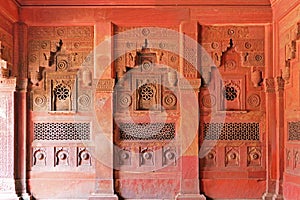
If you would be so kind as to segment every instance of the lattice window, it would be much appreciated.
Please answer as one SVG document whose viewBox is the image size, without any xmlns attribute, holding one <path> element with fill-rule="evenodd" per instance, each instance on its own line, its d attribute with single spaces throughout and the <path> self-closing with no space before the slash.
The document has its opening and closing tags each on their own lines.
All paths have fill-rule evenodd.
<svg viewBox="0 0 300 200">
<path fill-rule="evenodd" d="M 59 100 L 66 100 L 70 95 L 70 91 L 67 87 L 66 85 L 60 84 L 56 86 L 54 90 L 54 93 Z"/>
<path fill-rule="evenodd" d="M 203 127 L 203 131 L 204 137 L 207 140 L 259 140 L 260 136 L 260 134 L 259 123 L 204 123 Z"/>
<path fill-rule="evenodd" d="M 120 139 L 123 140 L 171 140 L 175 138 L 175 124 L 173 123 L 121 123 L 119 129 L 120 127 Z"/>
<path fill-rule="evenodd" d="M 224 95 L 227 101 L 232 101 L 237 98 L 238 94 L 237 95 L 238 91 L 234 88 L 236 87 L 230 86 L 226 86 L 224 89 Z"/>
<path fill-rule="evenodd" d="M 140 95 L 143 100 L 147 101 L 151 100 L 154 96 L 154 92 L 155 93 L 153 89 L 148 85 L 147 84 L 143 85 L 140 89 Z"/>
<path fill-rule="evenodd" d="M 296 121 L 298 122 L 288 122 L 288 140 L 300 140 L 300 121 Z"/>
<path fill-rule="evenodd" d="M 90 128 L 90 123 L 34 123 L 34 140 L 89 140 L 90 138 L 90 132 L 91 126 Z"/>
</svg>

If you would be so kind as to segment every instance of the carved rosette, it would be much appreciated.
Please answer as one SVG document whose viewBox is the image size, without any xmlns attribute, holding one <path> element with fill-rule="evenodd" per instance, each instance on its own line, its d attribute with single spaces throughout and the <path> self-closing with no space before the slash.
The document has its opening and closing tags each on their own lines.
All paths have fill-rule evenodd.
<svg viewBox="0 0 300 200">
<path fill-rule="evenodd" d="M 163 166 L 167 166 L 171 165 L 175 166 L 177 163 L 176 164 L 177 159 L 177 155 L 176 148 L 174 147 L 163 147 Z"/>
<path fill-rule="evenodd" d="M 91 166 L 92 164 L 92 158 L 90 153 L 88 149 L 84 147 L 78 147 L 77 150 L 78 153 L 77 158 L 77 166 Z"/>
<path fill-rule="evenodd" d="M 260 96 L 257 94 L 251 94 L 247 99 L 247 101 L 248 105 L 254 108 L 256 108 L 260 106 L 261 102 Z"/>
<path fill-rule="evenodd" d="M 163 96 L 163 105 L 165 109 L 176 109 L 177 102 L 177 98 L 175 94 L 171 93 L 165 93 Z"/>
<path fill-rule="evenodd" d="M 46 154 L 46 150 L 43 148 L 34 148 L 33 151 L 33 166 L 45 166 L 47 165 L 46 160 L 47 155 Z"/>
<path fill-rule="evenodd" d="M 225 150 L 226 154 L 225 155 L 225 165 L 226 167 L 230 167 L 239 166 L 240 164 L 240 157 L 239 148 L 237 147 L 226 147 Z"/>
<path fill-rule="evenodd" d="M 79 110 L 85 111 L 90 109 L 91 103 L 92 105 L 92 100 L 89 94 L 84 93 L 82 94 L 78 97 L 78 104 Z"/>
<path fill-rule="evenodd" d="M 214 95 L 206 94 L 207 95 L 203 95 L 201 101 L 203 106 L 207 108 L 211 108 L 215 106 L 216 104 L 216 97 Z"/>
<path fill-rule="evenodd" d="M 208 152 L 202 160 L 200 164 L 201 164 L 202 167 L 212 167 L 216 166 L 216 162 L 217 156 L 216 149 L 213 147 L 209 147 L 205 148 L 207 153 L 208 150 Z"/>
<path fill-rule="evenodd" d="M 154 166 L 154 153 L 152 149 L 142 149 L 141 147 L 140 152 L 140 166 Z"/>
<path fill-rule="evenodd" d="M 119 150 L 118 154 L 119 164 L 120 166 L 125 165 L 129 165 L 127 166 L 131 165 L 131 154 L 130 150 L 126 149 L 123 149 Z"/>
<path fill-rule="evenodd" d="M 261 154 L 261 148 L 259 147 L 248 147 L 247 150 L 248 151 L 247 164 L 249 166 L 261 166 L 261 159 L 262 161 Z"/>
<path fill-rule="evenodd" d="M 55 166 L 69 166 L 70 162 L 69 164 L 69 152 L 68 148 L 58 147 L 56 147 L 55 150 Z"/>
<path fill-rule="evenodd" d="M 118 104 L 120 109 L 124 109 L 128 108 L 127 109 L 131 106 L 132 102 L 132 98 L 130 94 L 126 93 L 122 93 L 124 94 L 120 94 L 118 98 Z"/>
</svg>

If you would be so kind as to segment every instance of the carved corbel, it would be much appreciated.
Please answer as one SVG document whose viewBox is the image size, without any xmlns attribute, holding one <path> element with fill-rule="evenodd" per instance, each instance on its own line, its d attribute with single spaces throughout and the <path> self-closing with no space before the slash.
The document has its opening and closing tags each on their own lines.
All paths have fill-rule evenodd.
<svg viewBox="0 0 300 200">
<path fill-rule="evenodd" d="M 284 87 L 285 83 L 284 79 L 280 76 L 281 77 L 276 77 L 276 83 L 275 81 L 276 91 L 280 92 L 284 90 Z"/>
<path fill-rule="evenodd" d="M 266 78 L 264 82 L 265 88 L 265 92 L 270 93 L 274 93 L 275 91 L 275 83 L 274 78 Z"/>
</svg>

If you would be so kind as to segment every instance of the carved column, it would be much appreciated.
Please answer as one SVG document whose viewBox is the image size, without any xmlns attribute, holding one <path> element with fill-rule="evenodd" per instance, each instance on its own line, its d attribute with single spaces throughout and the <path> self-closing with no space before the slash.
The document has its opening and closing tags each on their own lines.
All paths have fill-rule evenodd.
<svg viewBox="0 0 300 200">
<path fill-rule="evenodd" d="M 181 160 L 182 169 L 181 174 L 181 183 L 180 194 L 175 198 L 181 200 L 202 199 L 206 199 L 205 196 L 200 194 L 199 166 L 199 129 L 198 125 L 199 119 L 199 108 L 197 104 L 196 106 L 191 98 L 198 99 L 199 91 L 201 84 L 201 79 L 194 79 L 192 80 L 183 80 L 179 82 L 180 86 L 180 98 L 183 103 L 180 104 L 181 118 L 180 128 L 179 132 L 181 143 L 181 149 L 182 153 Z"/>
<path fill-rule="evenodd" d="M 272 199 L 283 199 L 283 190 L 282 185 L 283 181 L 284 163 L 284 113 L 284 85 L 285 83 L 282 77 L 276 77 L 275 81 L 276 97 L 276 145 L 275 149 L 276 161 L 276 179 L 275 192 Z"/>
<path fill-rule="evenodd" d="M 114 194 L 113 164 L 113 114 L 113 95 L 114 79 L 99 79 L 95 94 L 95 98 L 96 104 L 95 106 L 97 118 L 97 122 L 94 122 L 95 126 L 99 126 L 95 134 L 94 142 L 95 148 L 94 155 L 96 162 L 96 172 L 95 191 L 89 198 L 89 200 L 97 200 L 101 199 L 110 200 L 115 200 L 119 198 Z"/>
<path fill-rule="evenodd" d="M 15 126 L 14 121 L 14 108 L 15 104 L 14 99 L 14 95 L 16 84 L 16 79 L 14 78 L 6 79 L 0 78 L 0 199 L 18 199 L 16 193 L 15 189 L 14 168 L 15 164 L 14 157 L 15 154 L 14 143 Z"/>
<path fill-rule="evenodd" d="M 27 29 L 28 29 L 27 25 L 21 22 L 19 22 L 14 24 L 14 32 L 15 30 L 14 36 L 18 38 L 15 42 L 16 44 L 14 52 L 18 54 L 18 56 L 14 58 L 19 59 L 15 62 L 18 66 L 18 72 L 17 87 L 16 98 L 17 102 L 16 106 L 17 112 L 16 120 L 17 124 L 17 147 L 16 145 L 17 150 L 16 157 L 17 157 L 16 170 L 16 188 L 18 195 L 20 195 L 21 199 L 31 199 L 27 192 L 27 178 L 26 174 L 27 172 L 26 160 L 27 152 L 27 141 L 26 143 L 27 135 L 27 86 L 28 82 L 27 75 Z"/>
<path fill-rule="evenodd" d="M 16 187 L 17 192 L 21 197 L 23 199 L 30 199 L 30 197 L 27 192 L 27 174 L 26 176 L 27 170 L 27 165 L 26 167 L 27 159 L 27 124 L 27 79 L 19 79 L 17 83 L 17 90 L 16 95 L 17 103 L 16 108 L 18 113 L 16 117 L 17 127 L 17 150 L 16 154 L 18 159 L 17 160 L 16 167 L 17 171 L 16 175 L 16 183 L 17 189 Z"/>
<path fill-rule="evenodd" d="M 277 139 L 275 119 L 276 113 L 276 102 L 275 83 L 274 78 L 266 78 L 264 84 L 265 84 L 266 100 L 266 134 L 267 132 L 266 141 L 266 153 L 267 161 L 266 159 L 267 175 L 267 179 L 266 192 L 263 196 L 263 199 L 272 199 L 276 189 L 276 181 L 277 167 L 277 163 L 276 158 L 277 160 L 276 151 Z"/>
</svg>

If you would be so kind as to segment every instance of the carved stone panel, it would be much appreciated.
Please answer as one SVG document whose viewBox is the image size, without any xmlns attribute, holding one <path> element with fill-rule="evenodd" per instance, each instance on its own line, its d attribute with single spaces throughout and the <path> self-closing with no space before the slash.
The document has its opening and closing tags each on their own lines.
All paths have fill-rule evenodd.
<svg viewBox="0 0 300 200">
<path fill-rule="evenodd" d="M 16 79 L 1 79 L 0 82 L 0 142 L 0 198 L 8 199 L 12 199 L 16 198 L 15 183 L 15 141 L 14 110 L 15 106 L 14 99 L 14 93 L 16 85 Z"/>
<path fill-rule="evenodd" d="M 261 148 L 259 147 L 247 147 L 248 154 L 247 163 L 248 166 L 261 166 L 262 159 L 262 155 Z"/>
<path fill-rule="evenodd" d="M 240 165 L 240 157 L 239 148 L 237 147 L 226 147 L 225 150 L 225 166 L 228 167 L 236 167 Z"/>
<path fill-rule="evenodd" d="M 49 73 L 47 77 L 47 89 L 49 101 L 49 111 L 76 111 L 77 109 L 77 101 L 76 103 L 77 95 L 77 83 L 76 74 L 72 73 L 58 73 L 54 72 L 56 73 Z"/>
</svg>

